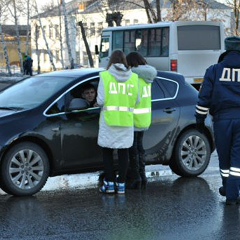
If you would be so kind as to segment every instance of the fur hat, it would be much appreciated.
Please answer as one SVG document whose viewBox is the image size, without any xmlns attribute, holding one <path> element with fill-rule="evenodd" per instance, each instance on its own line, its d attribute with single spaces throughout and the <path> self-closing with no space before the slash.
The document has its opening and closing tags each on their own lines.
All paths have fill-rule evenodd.
<svg viewBox="0 0 240 240">
<path fill-rule="evenodd" d="M 235 51 L 240 51 L 240 37 L 232 36 L 234 37 L 227 37 L 225 40 L 225 47 L 226 51 L 237 50 Z"/>
</svg>

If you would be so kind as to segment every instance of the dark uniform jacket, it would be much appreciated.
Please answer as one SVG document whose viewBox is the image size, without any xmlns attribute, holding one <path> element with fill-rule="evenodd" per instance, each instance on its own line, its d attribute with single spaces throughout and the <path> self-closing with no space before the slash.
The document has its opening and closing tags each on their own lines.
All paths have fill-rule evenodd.
<svg viewBox="0 0 240 240">
<path fill-rule="evenodd" d="M 199 92 L 199 98 L 198 103 L 196 107 L 196 118 L 206 118 L 208 111 L 213 117 L 213 121 L 220 119 L 227 119 L 240 118 L 240 52 L 236 51 L 229 51 L 225 56 L 223 60 L 219 63 L 211 66 L 207 69 L 204 77 L 204 81 L 201 88 Z"/>
</svg>

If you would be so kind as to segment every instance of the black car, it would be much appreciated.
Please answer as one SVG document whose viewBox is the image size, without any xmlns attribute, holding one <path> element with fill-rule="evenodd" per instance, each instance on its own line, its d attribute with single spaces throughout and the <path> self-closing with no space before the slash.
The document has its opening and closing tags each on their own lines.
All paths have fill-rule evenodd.
<svg viewBox="0 0 240 240">
<path fill-rule="evenodd" d="M 0 92 L 0 186 L 6 193 L 19 196 L 33 195 L 42 189 L 49 176 L 96 171 L 103 169 L 101 148 L 97 144 L 98 126 L 100 107 L 88 108 L 86 101 L 80 98 L 81 88 L 89 82 L 97 88 L 99 80 L 99 72 L 104 69 L 85 68 L 86 69 L 65 70 L 42 74 L 25 79 Z M 181 176 L 189 177 L 201 175 L 208 166 L 211 154 L 214 149 L 214 143 L 211 119 L 207 117 L 205 133 L 201 133 L 196 130 L 194 113 L 197 100 L 197 90 L 185 82 L 184 77 L 180 74 L 168 72 L 159 72 L 152 86 L 152 122 L 151 126 L 144 136 L 144 146 L 146 150 L 147 164 L 158 164 L 169 165 L 173 172 Z"/>
</svg>

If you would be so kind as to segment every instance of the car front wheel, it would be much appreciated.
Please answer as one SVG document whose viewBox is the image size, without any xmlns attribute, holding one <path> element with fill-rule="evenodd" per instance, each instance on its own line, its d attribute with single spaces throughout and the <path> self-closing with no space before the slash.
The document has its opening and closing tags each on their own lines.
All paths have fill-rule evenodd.
<svg viewBox="0 0 240 240">
<path fill-rule="evenodd" d="M 23 142 L 12 147 L 4 157 L 2 160 L 0 174 L 0 185 L 3 191 L 9 194 L 17 196 L 29 196 L 34 194 L 38 192 L 42 189 L 46 182 L 49 175 L 49 162 L 47 156 L 41 147 L 33 143 L 27 142 Z"/>
<path fill-rule="evenodd" d="M 172 171 L 176 174 L 183 177 L 192 177 L 197 176 L 204 172 L 210 162 L 211 152 L 210 144 L 206 136 L 197 131 L 193 129 L 185 132 L 180 136 L 176 143 L 173 155 L 169 165 Z"/>
</svg>

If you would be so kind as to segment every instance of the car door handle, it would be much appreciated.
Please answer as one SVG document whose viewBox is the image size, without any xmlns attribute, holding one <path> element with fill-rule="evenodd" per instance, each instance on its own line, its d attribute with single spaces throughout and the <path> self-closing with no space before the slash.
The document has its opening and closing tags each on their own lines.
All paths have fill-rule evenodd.
<svg viewBox="0 0 240 240">
<path fill-rule="evenodd" d="M 54 128 L 52 128 L 52 131 L 56 132 L 60 130 L 60 128 L 58 127 Z"/>
<path fill-rule="evenodd" d="M 165 108 L 163 111 L 167 113 L 171 113 L 177 110 L 175 109 L 177 108 Z"/>
</svg>

